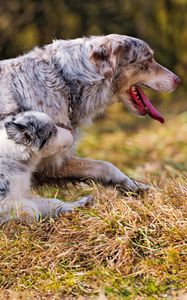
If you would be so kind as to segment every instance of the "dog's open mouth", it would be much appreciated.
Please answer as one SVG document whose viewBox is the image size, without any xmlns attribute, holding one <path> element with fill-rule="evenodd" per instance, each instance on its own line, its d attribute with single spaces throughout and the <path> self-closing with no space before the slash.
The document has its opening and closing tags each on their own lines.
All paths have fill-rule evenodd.
<svg viewBox="0 0 187 300">
<path fill-rule="evenodd" d="M 138 111 L 140 115 L 145 115 L 147 114 L 154 119 L 160 121 L 158 122 L 164 123 L 164 119 L 162 115 L 156 110 L 142 90 L 138 85 L 134 85 L 130 87 L 129 91 L 130 97 L 131 95 L 131 100 Z"/>
</svg>

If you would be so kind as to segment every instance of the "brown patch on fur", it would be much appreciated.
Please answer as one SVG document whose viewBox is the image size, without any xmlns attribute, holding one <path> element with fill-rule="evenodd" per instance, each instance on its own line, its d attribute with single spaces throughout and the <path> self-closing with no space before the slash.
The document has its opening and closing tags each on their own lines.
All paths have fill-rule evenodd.
<svg viewBox="0 0 187 300">
<path fill-rule="evenodd" d="M 96 65 L 97 69 L 105 78 L 109 79 L 113 77 L 116 67 L 118 59 L 119 54 L 122 49 L 122 45 L 120 43 L 113 45 L 112 42 L 106 41 L 106 42 L 94 48 L 90 55 L 90 60 Z"/>
<path fill-rule="evenodd" d="M 44 104 L 42 100 L 39 100 L 38 103 L 39 106 L 43 106 L 43 104 Z"/>
</svg>

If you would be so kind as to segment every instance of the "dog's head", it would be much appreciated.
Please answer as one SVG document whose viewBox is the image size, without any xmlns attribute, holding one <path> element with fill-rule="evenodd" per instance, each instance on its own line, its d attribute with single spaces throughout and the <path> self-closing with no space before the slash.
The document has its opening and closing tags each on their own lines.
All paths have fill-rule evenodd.
<svg viewBox="0 0 187 300">
<path fill-rule="evenodd" d="M 177 87 L 180 82 L 180 78 L 170 71 L 157 63 L 154 58 L 153 50 L 144 41 L 127 36 L 112 34 L 104 37 L 94 37 L 91 39 L 90 58 L 99 73 L 112 83 L 114 95 L 130 108 L 136 115 L 144 115 L 148 114 L 153 118 L 159 120 L 160 122 L 164 122 L 163 117 L 157 112 L 142 90 L 141 86 L 147 87 L 157 91 L 172 91 Z"/>
<path fill-rule="evenodd" d="M 20 144 L 25 146 L 33 151 L 40 152 L 42 157 L 47 157 L 60 151 L 63 152 L 69 150 L 73 143 L 73 137 L 70 130 L 63 128 L 57 127 L 52 119 L 45 113 L 32 111 L 20 113 L 15 116 L 9 121 L 5 123 L 5 127 L 7 132 L 8 138 L 14 140 L 15 144 Z"/>
</svg>

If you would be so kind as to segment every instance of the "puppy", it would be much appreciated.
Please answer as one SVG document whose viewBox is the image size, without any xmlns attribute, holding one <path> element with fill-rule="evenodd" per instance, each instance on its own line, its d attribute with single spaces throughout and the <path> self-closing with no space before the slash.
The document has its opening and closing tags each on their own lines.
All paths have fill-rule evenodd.
<svg viewBox="0 0 187 300">
<path fill-rule="evenodd" d="M 34 171 L 41 160 L 60 151 L 62 153 L 68 152 L 73 142 L 73 137 L 70 130 L 63 128 L 57 127 L 52 119 L 47 114 L 39 112 L 30 111 L 28 112 L 20 113 L 15 116 L 5 120 L 4 124 L 0 127 L 0 222 L 8 220 L 12 218 L 17 218 L 23 216 L 37 220 L 41 217 L 55 217 L 64 212 L 71 211 L 75 208 L 84 206 L 90 203 L 91 197 L 89 196 L 72 203 L 65 203 L 57 199 L 45 199 L 43 198 L 30 196 L 31 176 Z"/>
</svg>

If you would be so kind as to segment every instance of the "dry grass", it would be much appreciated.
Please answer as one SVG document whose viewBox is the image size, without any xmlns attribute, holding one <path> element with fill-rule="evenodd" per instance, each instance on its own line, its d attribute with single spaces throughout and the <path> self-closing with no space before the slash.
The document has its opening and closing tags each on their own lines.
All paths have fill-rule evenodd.
<svg viewBox="0 0 187 300">
<path fill-rule="evenodd" d="M 31 225 L 27 224 L 11 222 L 1 227 L 0 244 L 0 299 L 114 299 L 179 299 L 178 293 L 185 294 L 187 286 L 187 203 L 186 154 L 187 115 L 183 113 L 176 117 L 172 117 L 170 122 L 162 127 L 158 124 L 150 124 L 144 120 L 139 122 L 139 129 L 135 126 L 131 119 L 127 120 L 129 125 L 123 121 L 124 115 L 119 114 L 118 106 L 108 113 L 108 120 L 99 121 L 99 125 L 92 129 L 92 135 L 83 139 L 79 153 L 99 158 L 107 158 L 137 178 L 143 178 L 153 183 L 154 187 L 150 192 L 140 196 L 130 194 L 122 197 L 115 189 L 101 187 L 94 185 L 86 189 L 80 187 L 78 191 L 72 189 L 72 194 L 67 198 L 72 198 L 87 193 L 93 193 L 96 200 L 96 206 L 89 210 L 82 210 L 69 214 L 64 215 L 58 219 Z M 65 192 L 59 191 L 59 196 L 67 197 Z M 45 194 L 54 194 L 54 190 L 48 190 Z M 118 121 L 119 128 L 115 127 Z M 142 129 L 143 123 L 146 127 Z"/>
</svg>

